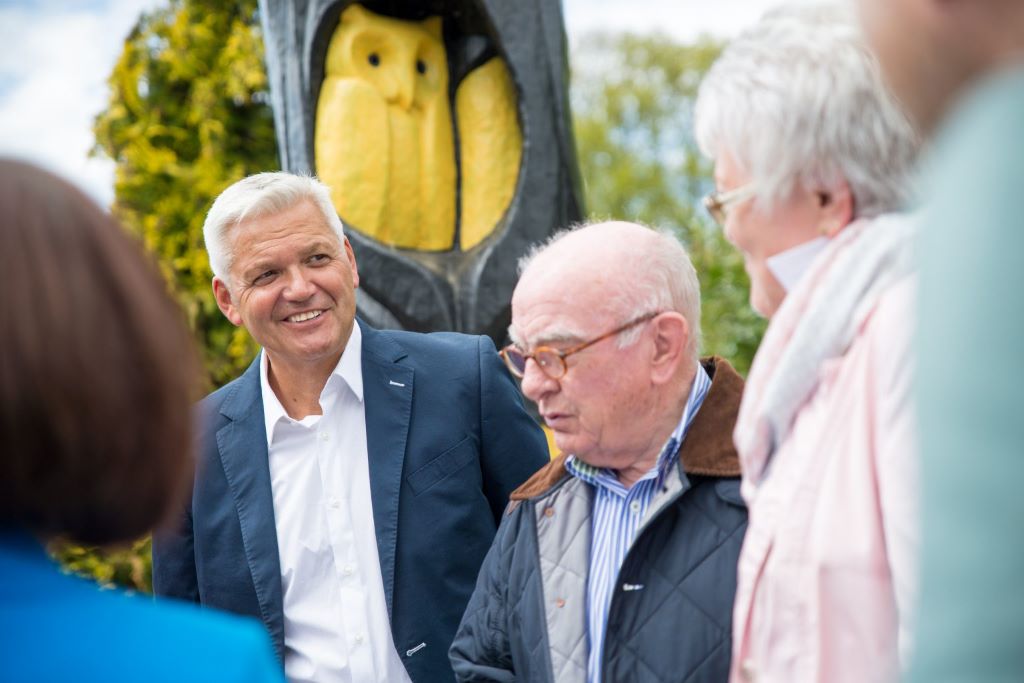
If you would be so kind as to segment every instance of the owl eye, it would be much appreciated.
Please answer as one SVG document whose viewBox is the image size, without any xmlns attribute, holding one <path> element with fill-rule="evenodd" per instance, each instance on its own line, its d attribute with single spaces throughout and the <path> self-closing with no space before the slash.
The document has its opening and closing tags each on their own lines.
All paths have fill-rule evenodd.
<svg viewBox="0 0 1024 683">
<path fill-rule="evenodd" d="M 419 74 L 425 74 L 427 70 L 427 64 L 422 60 L 418 59 L 416 62 L 416 69 Z"/>
<path fill-rule="evenodd" d="M 379 66 L 380 62 L 380 56 L 376 53 L 370 53 L 368 57 L 368 62 L 374 67 Z"/>
</svg>

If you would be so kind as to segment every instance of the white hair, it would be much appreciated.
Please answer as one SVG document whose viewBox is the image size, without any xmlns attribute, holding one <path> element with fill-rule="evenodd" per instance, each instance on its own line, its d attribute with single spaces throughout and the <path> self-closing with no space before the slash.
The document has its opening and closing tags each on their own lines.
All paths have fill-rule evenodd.
<svg viewBox="0 0 1024 683">
<path fill-rule="evenodd" d="M 265 172 L 249 176 L 231 185 L 216 198 L 207 215 L 203 227 L 204 240 L 212 272 L 218 278 L 230 284 L 229 273 L 234 256 L 232 243 L 229 235 L 231 228 L 246 220 L 282 212 L 305 200 L 311 201 L 322 213 L 328 226 L 336 233 L 340 241 L 344 242 L 343 225 L 332 203 L 328 187 L 314 177 L 283 172 Z"/>
<path fill-rule="evenodd" d="M 687 352 L 695 363 L 699 360 L 701 329 L 701 313 L 700 286 L 696 271 L 685 248 L 676 235 L 668 230 L 642 226 L 652 231 L 653 239 L 640 241 L 635 249 L 627 249 L 622 252 L 622 265 L 625 277 L 621 287 L 609 292 L 607 297 L 608 307 L 623 324 L 637 317 L 651 313 L 673 311 L 680 313 L 687 321 L 689 328 Z M 542 244 L 535 245 L 518 261 L 518 272 L 521 276 L 535 259 L 568 235 L 601 222 L 597 221 L 577 225 L 555 233 Z M 618 348 L 625 348 L 639 340 L 641 328 L 637 327 L 621 332 L 617 340 Z"/>
<path fill-rule="evenodd" d="M 804 188 L 828 190 L 844 179 L 852 190 L 855 217 L 870 216 L 901 208 L 911 195 L 913 165 L 919 146 L 918 135 L 882 81 L 879 65 L 867 46 L 853 12 L 843 5 L 788 6 L 771 11 L 727 46 L 701 83 L 695 108 L 695 128 L 698 145 L 711 159 L 726 153 L 756 182 L 758 200 L 769 204 L 786 198 L 800 182 Z"/>
</svg>

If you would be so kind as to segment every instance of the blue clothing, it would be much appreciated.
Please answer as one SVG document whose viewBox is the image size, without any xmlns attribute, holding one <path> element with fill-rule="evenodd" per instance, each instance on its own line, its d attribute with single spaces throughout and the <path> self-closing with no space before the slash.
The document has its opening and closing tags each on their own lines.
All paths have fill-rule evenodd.
<svg viewBox="0 0 1024 683">
<path fill-rule="evenodd" d="M 283 680 L 268 638 L 257 622 L 185 605 L 157 602 L 146 596 L 128 595 L 116 590 L 103 590 L 89 581 L 62 573 L 36 540 L 24 533 L 0 532 L 0 679 L 7 683 L 39 683 L 73 681 L 126 681 L 212 683 L 269 683 Z"/>
<path fill-rule="evenodd" d="M 592 683 L 600 682 L 602 656 L 608 611 L 621 565 L 654 496 L 660 490 L 669 471 L 678 461 L 678 449 L 712 382 L 703 367 L 698 366 L 686 404 L 679 422 L 660 453 L 656 464 L 628 489 L 624 487 L 612 470 L 595 468 L 571 456 L 566 459 L 566 471 L 594 487 L 587 613 L 590 654 L 587 679 Z"/>
<path fill-rule="evenodd" d="M 542 430 L 524 409 L 518 388 L 488 338 L 448 333 L 427 334 L 375 330 L 362 323 L 362 373 L 372 509 L 384 591 L 395 648 L 414 683 L 452 680 L 447 652 L 511 492 L 550 459 Z M 178 530 L 154 538 L 154 591 L 262 619 L 282 662 L 284 655 L 283 597 L 260 378 L 259 357 L 242 376 L 204 399 L 200 405 L 199 470 Z"/>
<path fill-rule="evenodd" d="M 917 368 L 922 482 L 922 576 L 915 659 L 910 680 L 932 683 L 1024 680 L 1024 547 L 1020 542 L 1024 513 L 1024 422 L 1020 397 L 1024 381 L 1024 303 L 1024 270 L 1021 266 L 1024 236 L 1024 66 L 989 79 L 966 98 L 937 139 L 934 182 L 921 236 L 920 307 Z"/>
</svg>

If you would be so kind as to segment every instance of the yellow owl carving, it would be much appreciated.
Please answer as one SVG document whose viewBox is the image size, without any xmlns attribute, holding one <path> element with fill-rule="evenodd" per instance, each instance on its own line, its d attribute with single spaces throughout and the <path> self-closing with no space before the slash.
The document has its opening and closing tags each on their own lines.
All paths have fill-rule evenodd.
<svg viewBox="0 0 1024 683">
<path fill-rule="evenodd" d="M 461 189 L 460 248 L 468 250 L 483 241 L 494 229 L 514 196 L 522 154 L 522 139 L 516 112 L 516 92 L 509 72 L 502 58 L 494 57 L 473 71 L 459 84 L 455 99 L 460 143 L 462 184 Z"/>
<path fill-rule="evenodd" d="M 517 118 L 515 87 L 504 61 L 495 56 L 463 78 L 454 97 L 462 159 L 456 158 L 448 83 L 448 65 L 438 16 L 417 23 L 380 16 L 357 4 L 345 8 L 327 49 L 325 76 L 318 99 L 314 149 L 317 172 L 332 190 L 332 198 L 344 220 L 381 243 L 402 248 L 434 251 L 454 249 L 457 164 L 461 172 L 459 248 L 469 250 L 493 232 L 514 196 L 522 154 L 522 137 Z"/>
<path fill-rule="evenodd" d="M 345 9 L 327 49 L 325 75 L 317 106 L 314 152 L 318 175 L 332 190 L 332 198 L 343 219 L 380 242 L 398 247 L 425 250 L 451 250 L 454 241 L 456 164 L 448 89 L 448 69 L 439 16 L 416 23 L 379 16 L 356 4 Z"/>
</svg>

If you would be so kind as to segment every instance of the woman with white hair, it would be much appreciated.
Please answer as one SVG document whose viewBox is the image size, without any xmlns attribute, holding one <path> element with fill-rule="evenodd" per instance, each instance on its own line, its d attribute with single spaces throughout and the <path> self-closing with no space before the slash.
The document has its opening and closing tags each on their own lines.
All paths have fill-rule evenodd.
<svg viewBox="0 0 1024 683">
<path fill-rule="evenodd" d="M 915 132 L 882 85 L 876 62 L 861 39 L 855 19 L 839 7 L 802 7 L 774 11 L 729 44 L 700 87 L 695 116 L 697 139 L 704 152 L 714 159 L 716 188 L 705 204 L 744 258 L 751 282 L 751 306 L 771 320 L 752 367 L 735 432 L 751 519 L 739 563 L 733 630 L 732 681 L 885 681 L 899 674 L 900 650 L 907 646 L 908 617 L 913 601 L 917 530 L 915 453 L 911 418 L 909 345 L 912 319 L 912 220 L 892 214 L 906 202 L 918 143 Z"/>
</svg>

